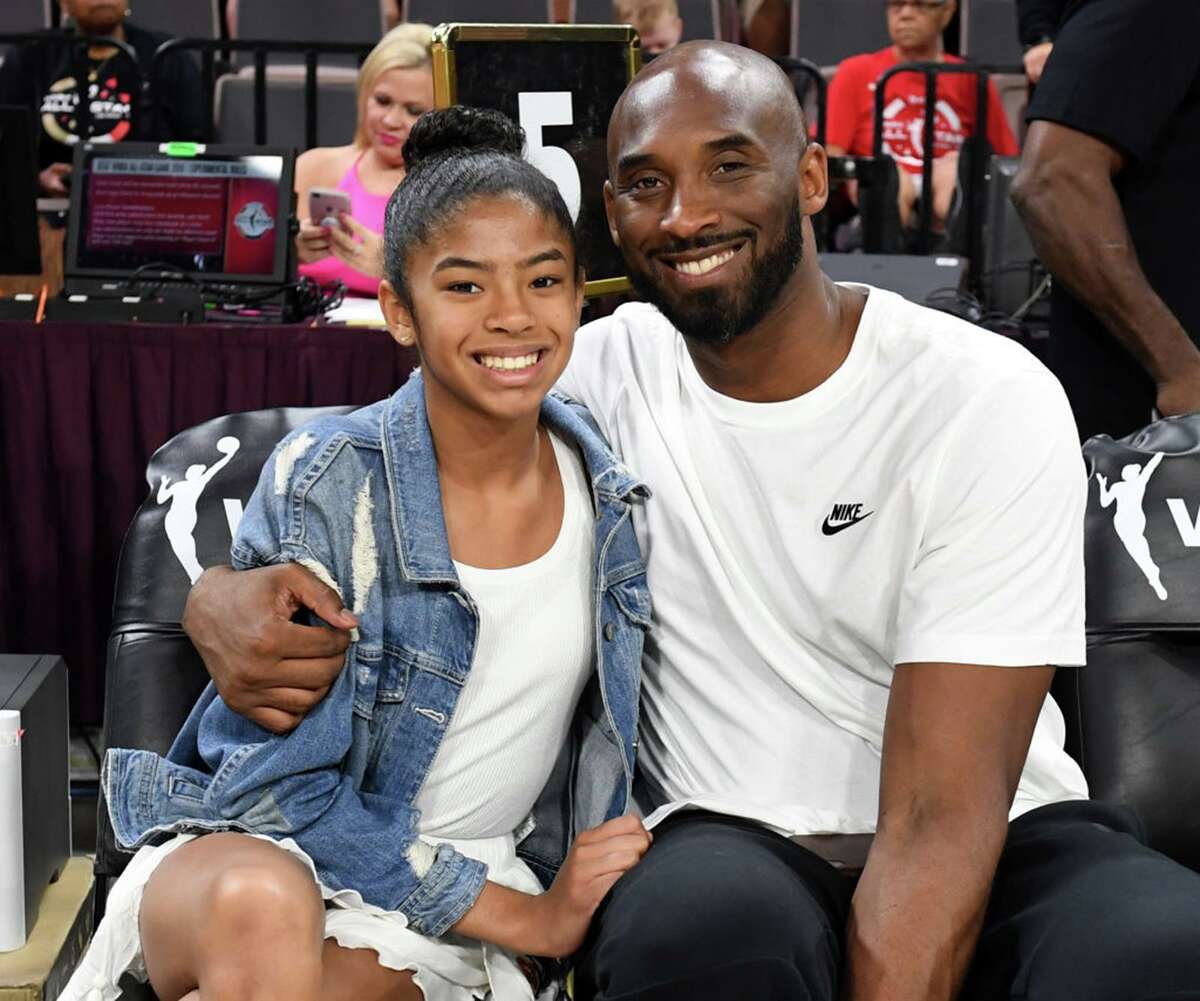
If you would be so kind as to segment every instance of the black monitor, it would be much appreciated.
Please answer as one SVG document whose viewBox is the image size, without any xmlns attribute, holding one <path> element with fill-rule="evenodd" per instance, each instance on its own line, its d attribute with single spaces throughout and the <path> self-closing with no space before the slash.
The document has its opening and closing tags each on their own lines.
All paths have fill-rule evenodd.
<svg viewBox="0 0 1200 1001">
<path fill-rule="evenodd" d="M 98 292 L 125 287 L 139 278 L 153 280 L 175 270 L 200 282 L 245 285 L 281 285 L 295 278 L 290 226 L 293 209 L 294 151 L 282 148 L 175 143 L 151 144 L 86 142 L 75 150 L 65 276 L 68 291 Z"/>
<path fill-rule="evenodd" d="M 36 203 L 37 193 L 37 174 L 36 143 L 33 114 L 29 108 L 20 106 L 0 106 L 0 234 L 0 274 L 15 275 L 36 275 L 42 272 Z"/>
</svg>

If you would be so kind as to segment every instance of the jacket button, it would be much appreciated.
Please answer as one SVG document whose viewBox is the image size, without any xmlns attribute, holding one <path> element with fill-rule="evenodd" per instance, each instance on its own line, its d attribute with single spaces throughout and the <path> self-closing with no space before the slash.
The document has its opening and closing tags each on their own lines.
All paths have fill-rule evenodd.
<svg viewBox="0 0 1200 1001">
<path fill-rule="evenodd" d="M 605 624 L 603 632 L 605 640 L 612 641 L 615 635 L 615 628 L 611 621 Z"/>
</svg>

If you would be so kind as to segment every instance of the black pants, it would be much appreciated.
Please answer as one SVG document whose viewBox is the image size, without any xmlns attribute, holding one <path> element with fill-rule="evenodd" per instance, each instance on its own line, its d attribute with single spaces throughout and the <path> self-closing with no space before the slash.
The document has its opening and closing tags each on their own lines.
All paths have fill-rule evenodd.
<svg viewBox="0 0 1200 1001">
<path fill-rule="evenodd" d="M 576 1001 L 740 1001 L 837 1001 L 852 883 L 813 853 L 755 825 L 710 813 L 678 813 L 655 831 L 655 843 L 640 865 L 620 880 L 598 913 L 589 938 L 575 964 Z M 998 868 L 984 928 L 960 998 L 964 1001 L 1198 1001 L 1200 997 L 1200 876 L 1145 847 L 1129 811 L 1088 801 L 1045 806 L 1014 821 Z"/>
</svg>

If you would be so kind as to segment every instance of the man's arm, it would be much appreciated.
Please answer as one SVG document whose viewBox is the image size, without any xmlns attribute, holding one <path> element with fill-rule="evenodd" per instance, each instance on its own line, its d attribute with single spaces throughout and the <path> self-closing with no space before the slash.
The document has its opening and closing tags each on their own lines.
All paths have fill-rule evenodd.
<svg viewBox="0 0 1200 1001">
<path fill-rule="evenodd" d="M 1062 282 L 1141 363 L 1158 385 L 1157 406 L 1160 414 L 1171 415 L 1200 410 L 1200 353 L 1176 317 L 1149 284 L 1139 264 L 1113 182 L 1126 160 L 1116 147 L 1077 130 L 1040 119 L 1029 127 L 1022 165 L 1013 188 L 1012 198 L 1031 236 L 1039 257 L 1056 279 Z"/>
<path fill-rule="evenodd" d="M 341 670 L 350 640 L 349 630 L 358 623 L 335 592 L 298 564 L 284 564 L 234 572 L 229 566 L 211 568 L 204 572 L 189 593 L 181 624 L 201 656 L 224 702 L 233 710 L 274 733 L 287 733 L 324 697 Z M 291 620 L 304 607 L 337 628 L 302 625 Z"/>
<path fill-rule="evenodd" d="M 1054 669 L 1046 667 L 999 667 L 938 663 L 910 663 L 897 666 L 888 706 L 883 743 L 879 822 L 871 851 L 853 899 L 847 937 L 847 974 L 843 996 L 849 1001 L 950 1001 L 962 984 L 979 935 L 995 870 L 1007 834 L 1007 816 Z"/>
</svg>

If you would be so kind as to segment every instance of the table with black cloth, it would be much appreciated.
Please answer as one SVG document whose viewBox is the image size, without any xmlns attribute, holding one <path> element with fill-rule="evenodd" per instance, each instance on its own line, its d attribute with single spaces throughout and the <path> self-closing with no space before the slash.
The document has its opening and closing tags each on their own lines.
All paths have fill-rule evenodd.
<svg viewBox="0 0 1200 1001">
<path fill-rule="evenodd" d="M 416 363 L 415 351 L 398 347 L 385 331 L 343 327 L 95 324 L 0 322 L 0 652 L 62 654 L 69 664 L 73 721 L 98 724 L 103 711 L 104 661 L 117 561 L 124 532 L 149 489 L 143 473 L 150 455 L 177 432 L 222 414 L 272 407 L 366 404 L 387 396 L 404 381 Z"/>
</svg>

